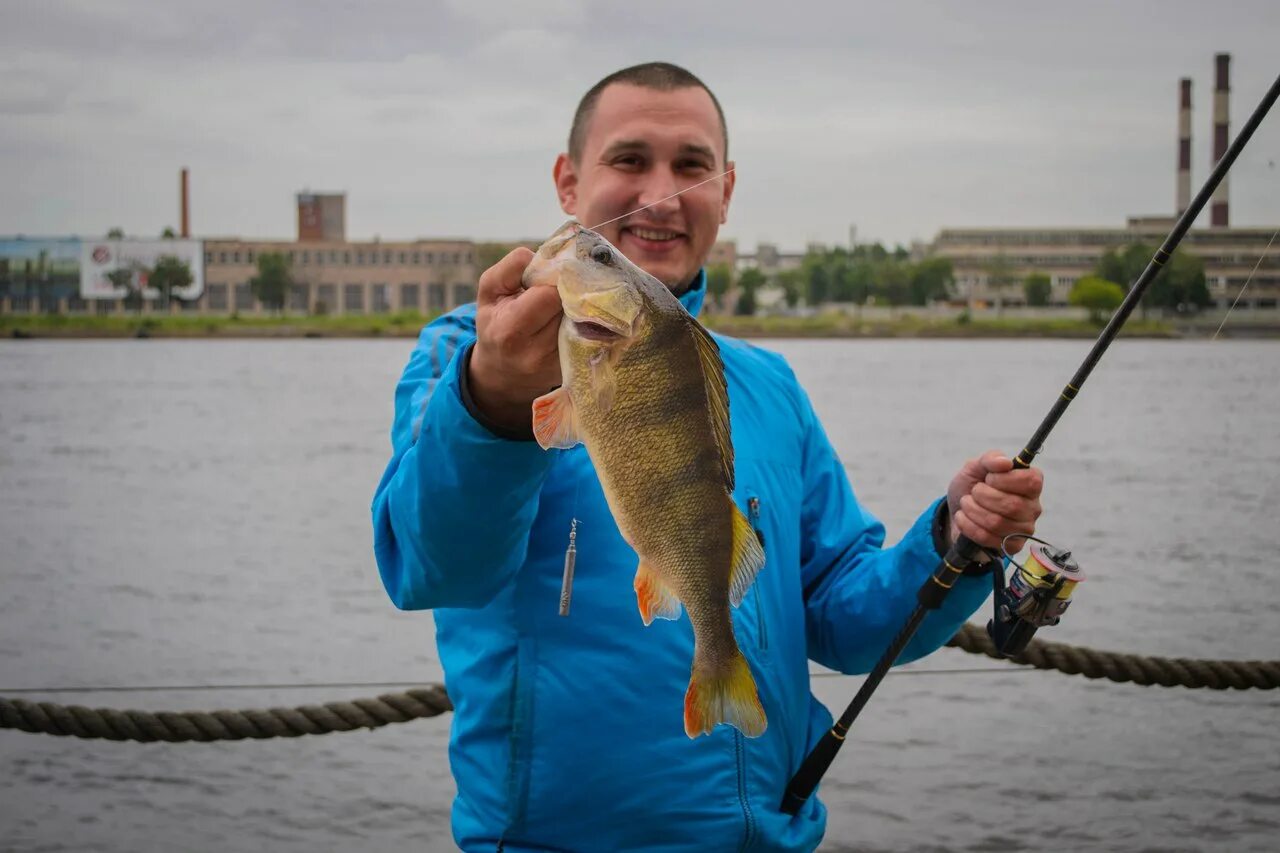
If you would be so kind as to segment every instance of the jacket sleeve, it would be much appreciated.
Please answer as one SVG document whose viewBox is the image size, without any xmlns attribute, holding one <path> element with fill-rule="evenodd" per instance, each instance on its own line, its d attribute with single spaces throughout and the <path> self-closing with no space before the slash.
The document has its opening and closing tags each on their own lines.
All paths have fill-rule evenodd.
<svg viewBox="0 0 1280 853">
<path fill-rule="evenodd" d="M 464 402 L 466 367 L 475 338 L 474 316 L 466 308 L 431 322 L 423 331 L 396 388 L 391 460 L 377 487 L 372 506 L 375 556 L 383 585 L 397 608 L 483 607 L 513 578 L 526 556 L 528 535 L 537 510 L 539 490 L 554 458 L 534 441 L 500 438 L 475 419 Z"/>
<path fill-rule="evenodd" d="M 934 501 L 894 547 L 884 548 L 885 527 L 857 502 L 844 469 L 806 398 L 802 401 L 807 423 L 803 462 L 804 502 L 802 509 L 801 573 L 805 599 L 808 656 L 822 665 L 849 674 L 869 672 L 915 608 L 917 591 L 941 559 L 932 531 L 936 515 L 945 511 L 943 498 Z M 961 577 L 939 609 L 930 613 L 898 659 L 899 664 L 923 657 L 943 645 L 991 593 L 990 577 Z"/>
</svg>

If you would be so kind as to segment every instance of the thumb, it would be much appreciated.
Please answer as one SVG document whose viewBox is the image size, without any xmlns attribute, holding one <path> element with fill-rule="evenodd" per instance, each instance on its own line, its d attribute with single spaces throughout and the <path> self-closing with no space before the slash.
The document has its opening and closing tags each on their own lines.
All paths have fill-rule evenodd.
<svg viewBox="0 0 1280 853">
<path fill-rule="evenodd" d="M 517 247 L 484 272 L 480 277 L 477 290 L 477 303 L 490 303 L 519 294 L 521 290 L 521 280 L 524 270 L 534 258 L 534 253 L 526 247 Z"/>
</svg>

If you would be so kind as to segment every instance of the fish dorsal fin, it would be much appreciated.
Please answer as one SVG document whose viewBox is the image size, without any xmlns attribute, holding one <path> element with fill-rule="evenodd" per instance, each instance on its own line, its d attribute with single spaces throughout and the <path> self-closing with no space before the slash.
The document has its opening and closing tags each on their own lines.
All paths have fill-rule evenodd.
<svg viewBox="0 0 1280 853">
<path fill-rule="evenodd" d="M 726 379 L 718 345 L 712 336 L 695 320 L 690 320 L 690 326 L 698 353 L 704 382 L 713 437 L 720 452 L 724 480 L 727 490 L 732 492 L 735 486 L 734 465 L 734 453 L 731 439 L 729 405 Z"/>
</svg>

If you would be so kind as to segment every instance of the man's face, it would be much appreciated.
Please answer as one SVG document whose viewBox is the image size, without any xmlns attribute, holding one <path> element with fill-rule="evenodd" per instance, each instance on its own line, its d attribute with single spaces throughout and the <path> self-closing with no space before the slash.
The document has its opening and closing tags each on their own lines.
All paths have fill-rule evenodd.
<svg viewBox="0 0 1280 853">
<path fill-rule="evenodd" d="M 555 164 L 554 175 L 562 209 L 589 228 L 621 216 L 625 217 L 595 229 L 634 263 L 678 292 L 686 286 L 704 263 L 726 217 L 734 183 L 733 171 L 671 199 L 667 197 L 721 174 L 733 166 L 724 162 L 724 140 L 715 106 L 707 92 L 698 86 L 666 92 L 616 82 L 601 92 L 588 125 L 579 162 L 562 153 Z"/>
</svg>

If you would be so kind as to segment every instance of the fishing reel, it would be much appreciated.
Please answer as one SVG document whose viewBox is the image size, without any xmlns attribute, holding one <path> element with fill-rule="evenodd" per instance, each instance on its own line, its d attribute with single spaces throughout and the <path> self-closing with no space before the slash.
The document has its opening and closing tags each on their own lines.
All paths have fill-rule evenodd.
<svg viewBox="0 0 1280 853">
<path fill-rule="evenodd" d="M 1037 537 L 1014 534 L 1001 541 L 1001 552 L 1014 568 L 1006 585 L 1003 570 L 993 570 L 994 600 L 994 615 L 986 627 L 998 652 L 1005 657 L 1013 657 L 1023 652 L 1039 627 L 1057 625 L 1070 604 L 1070 599 L 1076 585 L 1084 580 L 1084 575 L 1069 550 L 1059 549 Z M 1028 556 L 1020 564 L 1008 550 L 1007 543 L 1010 538 L 1024 538 L 1032 543 Z"/>
</svg>

